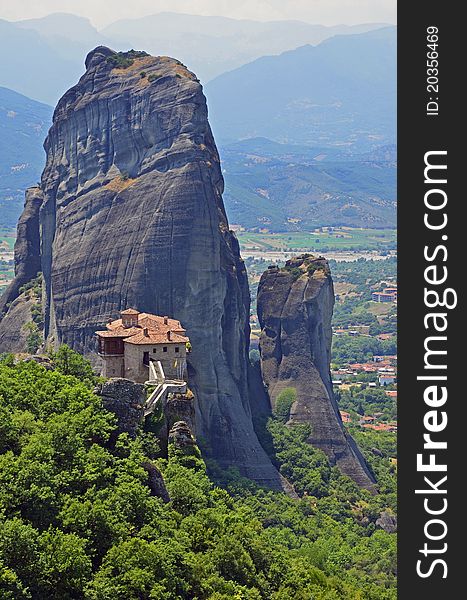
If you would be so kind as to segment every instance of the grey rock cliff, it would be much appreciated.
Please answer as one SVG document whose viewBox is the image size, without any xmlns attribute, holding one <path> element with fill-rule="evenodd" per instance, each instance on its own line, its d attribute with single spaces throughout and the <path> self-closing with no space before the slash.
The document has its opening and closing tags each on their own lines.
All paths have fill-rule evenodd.
<svg viewBox="0 0 467 600">
<path fill-rule="evenodd" d="M 382 529 L 387 533 L 395 533 L 397 530 L 397 517 L 389 512 L 384 510 L 380 515 L 380 516 L 376 521 L 376 525 Z"/>
<path fill-rule="evenodd" d="M 36 303 L 36 300 L 23 293 L 13 300 L 0 324 L 0 353 L 4 352 L 21 353 L 26 351 L 28 334 L 24 324 L 32 321 L 32 315 L 31 310 Z"/>
<path fill-rule="evenodd" d="M 334 300 L 333 286 L 327 262 L 323 259 L 305 255 L 288 261 L 283 269 L 271 268 L 262 275 L 258 290 L 258 315 L 262 330 L 260 338 L 261 368 L 263 379 L 273 408 L 280 393 L 287 388 L 295 388 L 296 399 L 291 408 L 289 424 L 304 423 L 311 425 L 310 444 L 324 451 L 332 463 L 338 465 L 342 472 L 354 479 L 361 486 L 371 488 L 374 483 L 361 454 L 352 438 L 345 432 L 333 394 L 329 368 L 332 335 L 331 322 Z"/>
<path fill-rule="evenodd" d="M 27 189 L 24 208 L 17 225 L 17 236 L 14 249 L 15 277 L 11 283 L 0 298 L 0 316 L 7 311 L 7 306 L 19 296 L 19 288 L 35 277 L 41 269 L 40 246 L 39 217 L 39 211 L 43 201 L 43 196 L 39 187 Z M 0 349 L 4 347 L 0 340 Z M 0 322 L 0 331 L 1 333 L 2 327 Z"/>
<path fill-rule="evenodd" d="M 137 431 L 144 421 L 144 410 L 146 402 L 146 391 L 144 385 L 136 383 L 130 380 L 123 378 L 112 378 L 96 386 L 95 393 L 101 397 L 105 408 L 116 415 L 118 424 L 118 433 L 128 433 L 132 438 L 136 437 Z"/>
<path fill-rule="evenodd" d="M 170 430 L 169 435 L 169 444 L 173 444 L 174 447 L 179 450 L 183 450 L 190 449 L 196 446 L 196 441 L 193 436 L 192 432 L 186 422 L 182 421 L 178 421 L 173 424 Z"/>
<path fill-rule="evenodd" d="M 152 495 L 159 497 L 166 503 L 170 502 L 170 497 L 167 489 L 162 475 L 159 469 L 153 462 L 147 461 L 142 464 L 143 468 L 145 469 L 148 474 L 148 485 L 151 491 Z"/>
<path fill-rule="evenodd" d="M 188 363 L 189 383 L 197 399 L 196 436 L 204 452 L 224 466 L 236 465 L 245 476 L 279 489 L 282 482 L 254 433 L 248 396 L 247 365 L 249 331 L 249 292 L 246 272 L 235 236 L 230 232 L 222 200 L 223 182 L 218 154 L 208 121 L 206 101 L 199 81 L 179 61 L 166 57 L 154 57 L 139 53 L 120 55 L 100 46 L 87 55 L 85 75 L 59 100 L 45 145 L 47 157 L 39 191 L 43 198 L 40 210 L 41 269 L 44 276 L 45 336 L 51 344 L 67 343 L 76 350 L 90 354 L 95 348 L 93 334 L 97 327 L 130 305 L 142 311 L 178 318 L 186 328 L 193 347 Z"/>
<path fill-rule="evenodd" d="M 193 395 L 190 391 L 186 393 L 170 393 L 163 399 L 162 410 L 163 418 L 157 433 L 162 448 L 165 452 L 168 446 L 169 434 L 174 424 L 179 421 L 184 421 L 192 432 L 196 432 L 195 400 Z"/>
</svg>

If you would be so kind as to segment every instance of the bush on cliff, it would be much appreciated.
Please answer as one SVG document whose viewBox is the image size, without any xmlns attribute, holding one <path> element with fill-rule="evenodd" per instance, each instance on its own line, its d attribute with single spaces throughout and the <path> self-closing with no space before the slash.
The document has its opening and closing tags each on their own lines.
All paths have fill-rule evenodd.
<svg viewBox="0 0 467 600">
<path fill-rule="evenodd" d="M 289 420 L 291 408 L 293 404 L 297 398 L 297 393 L 295 388 L 291 387 L 283 389 L 277 397 L 275 404 L 274 413 L 281 422 L 285 423 Z"/>
</svg>

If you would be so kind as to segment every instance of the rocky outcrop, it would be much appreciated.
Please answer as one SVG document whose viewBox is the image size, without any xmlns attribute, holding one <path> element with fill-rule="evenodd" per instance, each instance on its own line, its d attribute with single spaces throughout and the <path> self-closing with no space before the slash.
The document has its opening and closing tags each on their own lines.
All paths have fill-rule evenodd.
<svg viewBox="0 0 467 600">
<path fill-rule="evenodd" d="M 170 497 L 163 478 L 162 474 L 158 468 L 154 463 L 147 461 L 142 464 L 143 468 L 145 469 L 148 474 L 148 485 L 151 491 L 151 494 L 160 498 L 166 503 L 170 502 Z"/>
<path fill-rule="evenodd" d="M 136 383 L 130 380 L 122 378 L 112 378 L 96 386 L 95 393 L 101 397 L 105 408 L 115 414 L 117 418 L 118 428 L 118 434 L 123 433 L 128 433 L 132 438 L 136 437 L 137 431 L 144 419 L 144 411 L 146 400 L 146 391 L 144 385 Z"/>
<path fill-rule="evenodd" d="M 331 322 L 334 300 L 333 284 L 327 262 L 322 258 L 305 255 L 288 261 L 283 269 L 272 267 L 262 275 L 258 290 L 258 315 L 262 330 L 260 338 L 261 367 L 262 375 L 273 409 L 280 394 L 285 390 L 294 401 L 290 410 L 290 424 L 305 423 L 311 426 L 310 444 L 324 451 L 331 461 L 360 485 L 371 488 L 374 483 L 361 454 L 352 438 L 345 432 L 333 394 L 329 368 L 332 335 Z"/>
<path fill-rule="evenodd" d="M 382 529 L 387 533 L 395 533 L 397 530 L 397 518 L 393 513 L 386 511 L 382 511 L 379 517 L 376 521 L 376 525 Z"/>
<path fill-rule="evenodd" d="M 45 335 L 49 344 L 66 343 L 79 352 L 90 353 L 94 350 L 94 330 L 129 306 L 154 314 L 169 315 L 183 322 L 193 347 L 188 362 L 190 386 L 196 396 L 196 435 L 204 452 L 224 466 L 236 465 L 245 476 L 278 489 L 282 482 L 254 433 L 248 396 L 247 369 L 249 330 L 249 292 L 246 272 L 235 236 L 230 232 L 222 200 L 223 182 L 218 154 L 207 118 L 206 101 L 197 78 L 177 60 L 134 52 L 118 54 L 105 47 L 97 47 L 86 58 L 86 71 L 76 86 L 66 92 L 55 109 L 52 126 L 45 142 L 46 164 L 41 181 L 40 235 L 41 263 L 45 287 L 44 299 Z"/>
<path fill-rule="evenodd" d="M 157 431 L 157 434 L 161 444 L 162 449 L 166 452 L 169 438 L 169 433 L 174 424 L 179 421 L 185 422 L 192 432 L 196 432 L 195 402 L 193 393 L 189 390 L 185 393 L 170 393 L 163 399 L 162 408 L 162 412 L 163 418 Z"/>
<path fill-rule="evenodd" d="M 186 422 L 182 421 L 177 421 L 179 422 L 174 423 L 170 430 L 169 435 L 169 444 L 172 444 L 176 450 L 180 450 L 184 452 L 191 452 L 191 449 L 196 446 L 196 441 L 193 436 L 192 432 Z"/>
<path fill-rule="evenodd" d="M 17 226 L 17 235 L 14 250 L 15 277 L 11 283 L 0 298 L 0 316 L 6 312 L 9 305 L 20 296 L 20 288 L 36 277 L 41 269 L 39 223 L 39 211 L 44 197 L 39 187 L 27 189 L 24 208 Z M 8 341 L 2 341 L 2 334 L 5 328 L 5 324 L 0 323 L 0 351 L 8 351 Z"/>
<path fill-rule="evenodd" d="M 32 296 L 28 294 L 22 293 L 11 302 L 7 311 L 0 324 L 0 352 L 22 353 L 27 351 L 27 341 L 29 334 L 25 324 L 32 322 L 32 315 L 31 311 L 36 304 L 37 300 Z"/>
</svg>

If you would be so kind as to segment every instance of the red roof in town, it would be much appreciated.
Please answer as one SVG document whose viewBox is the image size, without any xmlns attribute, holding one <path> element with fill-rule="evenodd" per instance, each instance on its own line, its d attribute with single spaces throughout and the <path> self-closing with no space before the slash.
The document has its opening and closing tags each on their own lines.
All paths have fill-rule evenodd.
<svg viewBox="0 0 467 600">
<path fill-rule="evenodd" d="M 393 431 L 397 430 L 397 425 L 385 424 L 386 423 L 382 423 L 378 424 L 364 424 L 362 428 L 371 429 L 375 431 Z"/>
<path fill-rule="evenodd" d="M 131 308 L 129 308 L 120 312 L 121 315 L 136 315 L 140 314 L 138 310 Z"/>
</svg>

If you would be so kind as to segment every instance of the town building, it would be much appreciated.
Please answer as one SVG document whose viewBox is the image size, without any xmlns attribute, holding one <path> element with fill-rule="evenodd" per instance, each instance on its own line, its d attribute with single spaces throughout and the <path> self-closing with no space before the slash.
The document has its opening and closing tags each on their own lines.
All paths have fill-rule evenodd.
<svg viewBox="0 0 467 600">
<path fill-rule="evenodd" d="M 351 414 L 345 411 L 339 411 L 342 419 L 343 423 L 351 423 Z"/>
<path fill-rule="evenodd" d="M 380 386 L 384 386 L 394 384 L 396 381 L 396 375 L 394 374 L 385 373 L 381 373 L 378 378 L 378 382 Z"/>
<path fill-rule="evenodd" d="M 372 295 L 372 300 L 379 303 L 392 302 L 396 302 L 397 300 L 397 292 L 385 293 L 387 292 L 372 292 L 371 297 Z"/>
<path fill-rule="evenodd" d="M 166 378 L 173 380 L 186 380 L 186 357 L 189 347 L 189 338 L 185 335 L 186 331 L 178 320 L 172 319 L 167 316 L 159 316 L 142 312 L 131 308 L 121 311 L 119 319 L 109 321 L 106 326 L 106 330 L 96 332 L 98 340 L 98 353 L 103 362 L 102 375 L 106 377 L 125 377 L 141 384 L 149 380 L 149 365 L 151 361 L 155 362 L 160 361 Z"/>
<path fill-rule="evenodd" d="M 334 335 L 338 336 L 345 335 L 349 335 L 353 336 L 362 335 L 368 336 L 370 333 L 370 325 L 352 325 L 345 328 L 337 328 L 333 330 Z"/>
</svg>

